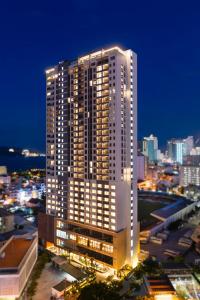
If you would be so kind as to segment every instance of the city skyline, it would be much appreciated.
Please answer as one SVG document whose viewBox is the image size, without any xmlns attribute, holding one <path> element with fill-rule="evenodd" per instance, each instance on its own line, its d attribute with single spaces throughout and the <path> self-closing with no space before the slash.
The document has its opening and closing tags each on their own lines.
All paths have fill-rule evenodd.
<svg viewBox="0 0 200 300">
<path fill-rule="evenodd" d="M 106 4 L 106 10 L 98 1 L 94 3 L 87 1 L 82 4 L 77 0 L 77 10 L 75 4 L 60 2 L 60 6 L 51 5 L 51 2 L 44 1 L 40 6 L 36 0 L 34 7 L 22 1 L 17 4 L 13 3 L 12 7 L 4 3 L 1 8 L 2 12 L 1 25 L 5 29 L 2 35 L 2 45 L 0 52 L 2 58 L 1 65 L 1 110 L 2 114 L 0 122 L 1 145 L 6 147 L 10 145 L 33 148 L 43 151 L 45 147 L 45 124 L 44 120 L 45 112 L 45 80 L 44 71 L 47 66 L 54 65 L 59 58 L 64 59 L 68 58 L 72 59 L 85 53 L 89 50 L 116 43 L 125 47 L 134 49 L 138 54 L 139 65 L 138 76 L 138 94 L 139 102 L 138 119 L 139 139 L 152 133 L 158 137 L 161 148 L 171 137 L 183 137 L 189 135 L 199 135 L 198 122 L 198 111 L 196 104 L 200 96 L 200 90 L 198 86 L 199 69 L 200 61 L 198 54 L 200 44 L 198 34 L 200 24 L 199 17 L 199 4 L 187 7 L 186 3 L 178 2 L 174 3 L 170 2 L 166 5 L 161 4 L 157 1 L 153 4 L 145 3 L 146 9 L 143 9 L 143 3 L 130 2 L 122 9 L 112 1 Z M 106 16 L 110 11 L 108 20 L 104 17 L 104 22 L 101 22 L 101 16 Z M 75 13 L 79 20 L 77 23 L 72 20 Z M 117 17 L 121 22 L 116 22 Z"/>
</svg>

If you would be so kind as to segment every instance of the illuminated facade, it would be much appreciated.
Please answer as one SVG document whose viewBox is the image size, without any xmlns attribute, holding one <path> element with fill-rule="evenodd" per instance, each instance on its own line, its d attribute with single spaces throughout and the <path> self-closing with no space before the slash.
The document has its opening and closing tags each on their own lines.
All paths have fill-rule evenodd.
<svg viewBox="0 0 200 300">
<path fill-rule="evenodd" d="M 185 166 L 181 166 L 180 171 L 180 185 L 186 187 L 189 185 L 193 185 L 200 186 L 200 166 L 188 165 L 183 165 Z"/>
<path fill-rule="evenodd" d="M 72 62 L 66 61 L 61 62 L 56 66 L 46 71 L 47 142 L 46 165 L 47 194 L 46 207 L 46 215 L 54 217 L 54 245 L 72 253 L 85 257 L 90 257 L 94 262 L 101 263 L 117 269 L 126 263 L 133 264 L 137 258 L 137 190 L 136 183 L 137 119 L 137 61 L 136 54 L 130 50 L 123 51 L 119 46 L 91 53 Z"/>
<path fill-rule="evenodd" d="M 157 155 L 158 153 L 158 141 L 157 137 L 151 135 L 148 137 L 144 137 L 143 142 L 143 154 L 148 157 L 150 162 L 156 162 L 158 159 Z"/>
<path fill-rule="evenodd" d="M 180 164 L 183 164 L 183 160 L 185 155 L 189 155 L 192 150 L 193 146 L 193 137 L 191 136 L 186 137 L 188 138 L 182 139 L 173 139 L 169 141 L 168 142 L 168 155 L 171 160 Z"/>
</svg>

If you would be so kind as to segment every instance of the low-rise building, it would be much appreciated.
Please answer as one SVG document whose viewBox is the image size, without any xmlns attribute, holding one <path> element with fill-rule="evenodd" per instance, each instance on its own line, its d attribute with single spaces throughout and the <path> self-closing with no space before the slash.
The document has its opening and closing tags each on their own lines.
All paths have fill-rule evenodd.
<svg viewBox="0 0 200 300">
<path fill-rule="evenodd" d="M 11 299 L 19 298 L 27 282 L 35 263 L 37 259 L 38 251 L 37 252 L 38 244 L 38 240 L 36 235 L 33 236 L 28 235 L 24 236 L 13 236 L 1 247 L 0 252 L 0 298 L 12 300 Z"/>
<path fill-rule="evenodd" d="M 7 175 L 7 167 L 5 166 L 0 166 L 0 176 L 5 175 Z"/>
<path fill-rule="evenodd" d="M 5 209 L 4 208 L 0 208 L 0 234 L 8 232 L 13 230 L 14 228 L 14 215 L 9 212 Z"/>
<path fill-rule="evenodd" d="M 179 220 L 183 220 L 185 218 L 193 211 L 194 211 L 197 205 L 197 202 L 193 201 L 183 197 L 162 193 L 154 193 L 145 191 L 140 191 L 139 196 L 139 200 L 157 202 L 163 202 L 163 206 L 155 210 L 149 211 L 150 217 L 148 222 L 148 218 L 144 217 L 141 223 L 140 240 L 143 243 L 147 242 L 150 237 L 155 235 L 158 233 L 162 232 L 166 233 L 166 229 L 170 224 Z M 143 208 L 145 212 L 145 206 Z"/>
<path fill-rule="evenodd" d="M 198 253 L 200 254 L 200 226 L 197 226 L 194 231 L 191 237 L 191 238 L 195 244 L 195 248 Z"/>
<path fill-rule="evenodd" d="M 6 175 L 1 175 L 0 178 L 0 183 L 1 185 L 5 185 L 7 187 L 10 185 L 11 181 L 11 177 Z"/>
<path fill-rule="evenodd" d="M 172 284 L 168 278 L 168 277 L 164 275 L 160 277 L 145 277 L 144 279 L 146 287 L 148 291 L 148 294 L 156 299 L 164 299 L 168 300 L 173 299 L 178 299 L 177 295 L 176 297 L 176 292 Z"/>
</svg>

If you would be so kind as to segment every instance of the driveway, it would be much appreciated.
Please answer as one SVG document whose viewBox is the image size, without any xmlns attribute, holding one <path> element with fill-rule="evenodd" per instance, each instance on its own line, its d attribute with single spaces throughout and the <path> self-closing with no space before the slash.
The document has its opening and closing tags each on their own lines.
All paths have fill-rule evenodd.
<svg viewBox="0 0 200 300">
<path fill-rule="evenodd" d="M 51 288 L 57 284 L 65 278 L 67 274 L 54 268 L 51 263 L 47 263 L 39 279 L 38 280 L 38 284 L 36 292 L 36 294 L 33 298 L 33 300 L 49 300 L 51 296 Z"/>
</svg>

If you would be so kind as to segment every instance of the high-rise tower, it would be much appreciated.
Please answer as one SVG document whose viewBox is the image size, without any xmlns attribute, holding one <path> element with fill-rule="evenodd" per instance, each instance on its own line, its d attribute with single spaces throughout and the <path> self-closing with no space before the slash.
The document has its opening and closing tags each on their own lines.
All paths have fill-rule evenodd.
<svg viewBox="0 0 200 300">
<path fill-rule="evenodd" d="M 157 137 L 156 137 L 151 134 L 149 137 L 144 137 L 143 142 L 143 154 L 149 158 L 149 162 L 151 163 L 153 162 L 157 162 L 158 158 L 158 141 Z"/>
<path fill-rule="evenodd" d="M 46 71 L 46 111 L 47 115 L 46 176 L 47 191 L 46 204 L 46 214 L 39 223 L 43 230 L 41 237 L 47 242 L 53 242 L 55 248 L 62 249 L 76 260 L 87 259 L 98 265 L 105 264 L 113 268 L 118 269 L 126 263 L 134 264 L 137 258 L 138 235 L 137 214 L 137 178 L 136 174 L 137 136 L 137 58 L 135 53 L 129 49 L 125 51 L 118 47 L 114 47 L 92 52 L 73 61 L 64 61 Z"/>
</svg>

